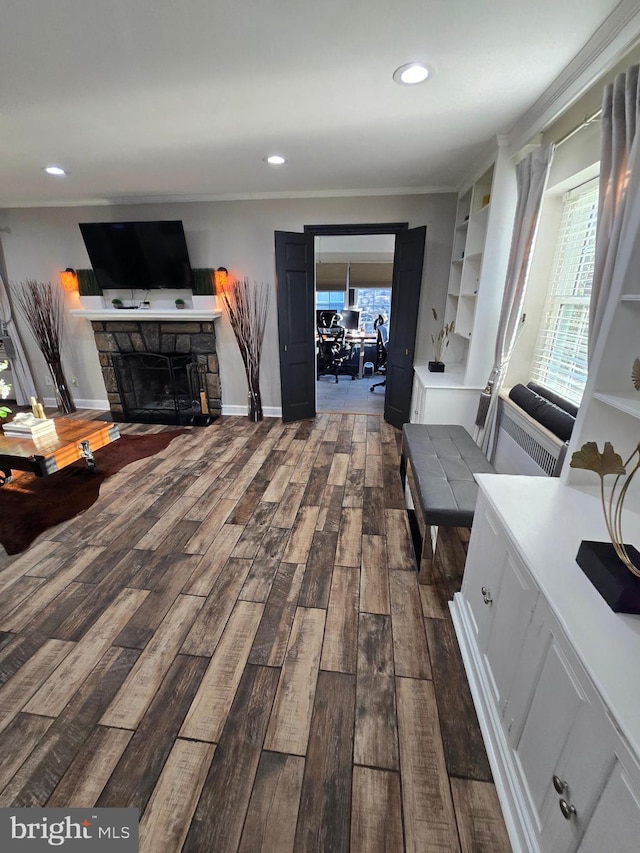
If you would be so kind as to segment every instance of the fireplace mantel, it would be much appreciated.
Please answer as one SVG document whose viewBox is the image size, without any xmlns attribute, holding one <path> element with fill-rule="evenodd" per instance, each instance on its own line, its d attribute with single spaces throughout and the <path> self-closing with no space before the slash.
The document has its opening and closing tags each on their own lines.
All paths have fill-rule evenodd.
<svg viewBox="0 0 640 853">
<path fill-rule="evenodd" d="M 113 322 L 134 320 L 140 322 L 151 320 L 160 320 L 166 322 L 184 323 L 186 321 L 210 321 L 222 317 L 222 310 L 190 309 L 169 309 L 165 310 L 143 309 L 108 309 L 71 309 L 70 313 L 75 316 L 81 317 L 91 321 L 108 321 Z"/>
</svg>

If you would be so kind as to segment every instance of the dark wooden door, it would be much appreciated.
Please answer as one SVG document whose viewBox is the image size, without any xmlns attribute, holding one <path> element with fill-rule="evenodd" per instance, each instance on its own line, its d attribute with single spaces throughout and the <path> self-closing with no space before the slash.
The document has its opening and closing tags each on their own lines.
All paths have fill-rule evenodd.
<svg viewBox="0 0 640 853">
<path fill-rule="evenodd" d="M 384 418 L 387 422 L 399 428 L 409 420 L 413 378 L 413 366 L 426 234 L 426 225 L 396 234 L 393 276 L 391 313 L 386 374 Z"/>
<path fill-rule="evenodd" d="M 314 250 L 312 234 L 275 231 L 276 282 L 279 338 L 282 409 L 282 420 L 287 422 L 314 417 L 316 413 L 315 390 L 316 358 L 313 320 L 314 316 Z"/>
</svg>

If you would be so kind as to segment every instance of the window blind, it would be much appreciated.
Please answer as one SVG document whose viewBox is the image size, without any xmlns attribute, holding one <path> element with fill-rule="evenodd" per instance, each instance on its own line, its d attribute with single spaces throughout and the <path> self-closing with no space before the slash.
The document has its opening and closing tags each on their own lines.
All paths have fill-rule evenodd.
<svg viewBox="0 0 640 853">
<path fill-rule="evenodd" d="M 553 270 L 534 353 L 532 378 L 575 403 L 580 404 L 587 376 L 587 356 L 589 305 L 594 265 L 598 202 L 598 179 L 565 195 L 553 266 Z"/>
</svg>

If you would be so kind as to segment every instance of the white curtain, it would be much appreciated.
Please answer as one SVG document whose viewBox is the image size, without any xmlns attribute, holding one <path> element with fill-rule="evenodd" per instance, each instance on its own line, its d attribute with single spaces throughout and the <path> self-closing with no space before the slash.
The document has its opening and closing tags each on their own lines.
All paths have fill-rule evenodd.
<svg viewBox="0 0 640 853">
<path fill-rule="evenodd" d="M 511 246 L 496 342 L 494 364 L 485 389 L 481 394 L 476 421 L 477 431 L 476 440 L 487 456 L 491 458 L 496 424 L 498 395 L 514 348 L 522 321 L 521 317 L 528 275 L 542 204 L 543 196 L 553 152 L 553 144 L 542 148 L 536 148 L 516 166 L 517 202 Z"/>
<path fill-rule="evenodd" d="M 626 72 L 618 75 L 613 83 L 606 87 L 604 92 L 601 124 L 602 142 L 599 185 L 600 189 L 594 269 L 590 307 L 589 346 L 589 364 L 592 362 L 595 344 L 598 338 L 609 297 L 627 268 L 633 243 L 638 235 L 638 217 L 640 213 L 639 183 L 640 157 L 637 129 L 640 119 L 640 97 L 639 66 L 634 66 Z"/>
<path fill-rule="evenodd" d="M 26 405 L 31 396 L 37 396 L 36 390 L 31 371 L 13 316 L 8 291 L 0 274 L 0 320 L 5 325 L 16 355 L 11 358 L 12 376 L 12 382 L 16 395 L 16 401 L 18 405 Z"/>
</svg>

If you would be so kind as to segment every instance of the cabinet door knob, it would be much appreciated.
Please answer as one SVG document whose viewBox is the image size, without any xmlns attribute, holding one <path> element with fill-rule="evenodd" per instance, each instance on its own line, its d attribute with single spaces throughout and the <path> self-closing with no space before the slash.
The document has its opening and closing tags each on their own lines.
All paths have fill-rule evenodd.
<svg viewBox="0 0 640 853">
<path fill-rule="evenodd" d="M 568 788 L 568 783 L 560 778 L 558 775 L 553 775 L 552 780 L 555 789 L 558 794 L 563 794 Z"/>
<path fill-rule="evenodd" d="M 493 601 L 490 590 L 484 586 L 480 589 L 482 594 L 484 603 L 487 605 L 491 604 Z"/>
<path fill-rule="evenodd" d="M 570 804 L 563 798 L 559 800 L 559 806 L 562 814 L 565 819 L 568 820 L 577 815 L 576 807 L 572 804 Z"/>
</svg>

